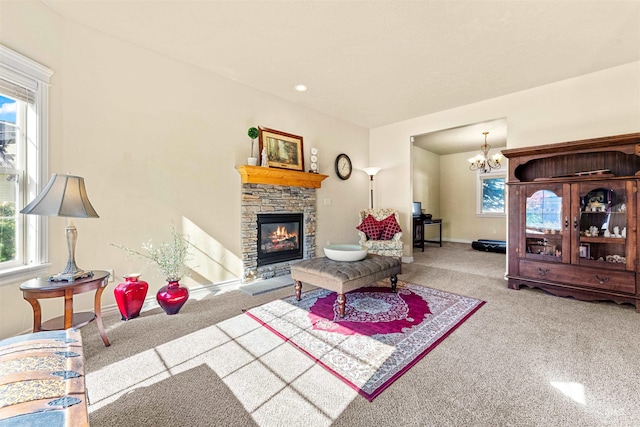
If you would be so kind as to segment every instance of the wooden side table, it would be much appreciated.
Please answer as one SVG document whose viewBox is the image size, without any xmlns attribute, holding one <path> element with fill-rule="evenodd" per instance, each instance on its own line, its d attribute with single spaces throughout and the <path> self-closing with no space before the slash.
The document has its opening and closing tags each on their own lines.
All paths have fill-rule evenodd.
<svg viewBox="0 0 640 427">
<path fill-rule="evenodd" d="M 48 280 L 48 276 L 32 279 L 19 285 L 25 300 L 31 304 L 34 313 L 33 332 L 67 329 L 74 327 L 81 327 L 96 319 L 98 329 L 105 346 L 110 346 L 102 321 L 101 312 L 101 296 L 108 283 L 109 272 L 97 270 L 92 277 L 83 278 L 70 282 L 56 282 Z M 64 315 L 47 321 L 43 325 L 41 321 L 41 307 L 38 299 L 64 297 Z M 73 295 L 87 292 L 96 290 L 94 298 L 94 312 L 87 312 L 73 313 Z"/>
</svg>

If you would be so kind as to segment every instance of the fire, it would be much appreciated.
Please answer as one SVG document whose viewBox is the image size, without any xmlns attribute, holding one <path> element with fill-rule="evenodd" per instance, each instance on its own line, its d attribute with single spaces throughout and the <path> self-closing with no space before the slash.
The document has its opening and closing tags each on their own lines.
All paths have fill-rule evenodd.
<svg viewBox="0 0 640 427">
<path fill-rule="evenodd" d="M 262 239 L 261 246 L 262 250 L 266 252 L 271 252 L 285 250 L 289 250 L 298 248 L 298 235 L 297 231 L 292 232 L 288 231 L 287 227 L 278 225 L 267 235 Z"/>
<path fill-rule="evenodd" d="M 286 238 L 290 237 L 290 236 L 286 228 L 287 227 L 279 226 L 278 226 L 275 232 L 276 239 L 277 238 Z"/>
<path fill-rule="evenodd" d="M 295 232 L 290 233 L 285 226 L 279 226 L 267 237 L 274 243 L 283 241 L 288 240 L 297 241 L 297 233 Z"/>
</svg>

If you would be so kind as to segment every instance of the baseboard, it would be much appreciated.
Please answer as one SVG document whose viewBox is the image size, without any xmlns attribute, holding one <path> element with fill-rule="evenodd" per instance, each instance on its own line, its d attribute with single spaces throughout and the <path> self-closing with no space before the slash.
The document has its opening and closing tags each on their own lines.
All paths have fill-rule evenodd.
<svg viewBox="0 0 640 427">
<path fill-rule="evenodd" d="M 443 238 L 443 242 L 445 242 L 460 243 L 471 244 L 473 240 L 461 239 L 448 239 L 444 240 Z"/>
</svg>

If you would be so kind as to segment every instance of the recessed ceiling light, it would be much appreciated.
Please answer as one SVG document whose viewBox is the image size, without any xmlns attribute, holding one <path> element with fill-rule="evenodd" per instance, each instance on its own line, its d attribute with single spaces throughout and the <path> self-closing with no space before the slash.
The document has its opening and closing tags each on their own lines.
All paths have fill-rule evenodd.
<svg viewBox="0 0 640 427">
<path fill-rule="evenodd" d="M 294 89 L 299 92 L 303 92 L 307 91 L 307 87 L 306 86 L 302 84 L 297 84 L 299 85 L 294 86 Z"/>
</svg>

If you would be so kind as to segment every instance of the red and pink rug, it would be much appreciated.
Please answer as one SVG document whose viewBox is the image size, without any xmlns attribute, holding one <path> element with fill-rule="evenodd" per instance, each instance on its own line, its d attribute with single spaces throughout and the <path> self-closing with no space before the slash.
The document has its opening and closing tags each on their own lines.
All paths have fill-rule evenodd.
<svg viewBox="0 0 640 427">
<path fill-rule="evenodd" d="M 371 401 L 449 335 L 483 305 L 484 301 L 404 282 L 398 280 L 398 293 L 392 293 L 386 281 L 380 281 L 377 286 L 358 289 L 346 294 L 345 317 L 339 318 L 335 293 L 320 288 L 303 294 L 301 301 L 296 301 L 295 296 L 273 302 L 248 310 L 246 313 L 286 341 L 290 342 L 340 379 Z"/>
</svg>

